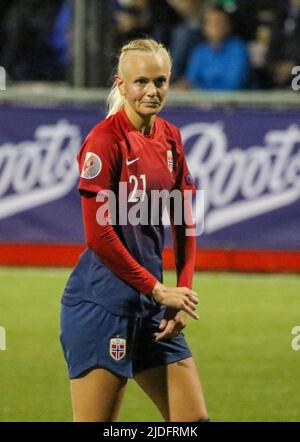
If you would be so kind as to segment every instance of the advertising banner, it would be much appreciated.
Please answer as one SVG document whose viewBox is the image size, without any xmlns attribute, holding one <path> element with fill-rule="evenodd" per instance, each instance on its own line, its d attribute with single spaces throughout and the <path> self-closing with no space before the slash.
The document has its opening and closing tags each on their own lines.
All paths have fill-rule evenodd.
<svg viewBox="0 0 300 442">
<path fill-rule="evenodd" d="M 197 237 L 198 247 L 203 249 L 246 250 L 300 250 L 300 111 L 240 108 L 220 108 L 204 109 L 188 107 L 178 108 L 169 107 L 160 115 L 180 128 L 189 168 L 198 189 L 203 189 L 205 210 L 204 233 Z M 1 106 L 0 114 L 0 243 L 65 244 L 83 244 L 84 240 L 81 216 L 80 199 L 76 187 L 78 179 L 76 156 L 84 139 L 94 125 L 105 117 L 103 109 L 87 107 L 47 107 Z M 170 245 L 170 236 L 167 231 L 166 245 Z M 200 216 L 196 209 L 195 216 Z"/>
</svg>

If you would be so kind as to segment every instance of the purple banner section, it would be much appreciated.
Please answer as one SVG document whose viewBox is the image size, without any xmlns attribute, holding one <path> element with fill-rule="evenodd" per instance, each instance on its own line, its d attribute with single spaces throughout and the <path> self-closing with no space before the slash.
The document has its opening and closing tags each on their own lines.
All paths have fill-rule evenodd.
<svg viewBox="0 0 300 442">
<path fill-rule="evenodd" d="M 204 210 L 205 214 L 204 233 L 196 237 L 199 248 L 239 249 L 300 250 L 300 110 L 280 110 L 236 108 L 224 109 L 173 108 L 169 107 L 160 115 L 180 127 L 189 167 L 198 189 L 204 189 Z M 61 107 L 41 108 L 6 106 L 0 108 L 0 242 L 65 244 L 80 243 L 84 242 L 79 195 L 76 189 L 78 178 L 76 155 L 84 138 L 95 124 L 105 117 L 103 110 L 89 107 Z M 194 206 L 197 223 L 201 223 L 203 199 Z M 166 245 L 170 245 L 170 236 L 167 230 Z"/>
</svg>

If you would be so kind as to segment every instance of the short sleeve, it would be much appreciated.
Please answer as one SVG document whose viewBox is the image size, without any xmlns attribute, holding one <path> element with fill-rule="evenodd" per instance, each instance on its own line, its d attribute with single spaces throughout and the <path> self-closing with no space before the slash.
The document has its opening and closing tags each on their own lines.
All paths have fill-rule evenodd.
<svg viewBox="0 0 300 442">
<path fill-rule="evenodd" d="M 120 155 L 118 147 L 109 136 L 100 132 L 96 133 L 96 134 L 92 131 L 86 139 L 77 157 L 80 177 L 78 188 L 79 192 L 86 191 L 97 193 L 102 190 L 108 190 L 113 189 L 117 179 L 120 163 Z"/>
<path fill-rule="evenodd" d="M 188 168 L 182 143 L 181 136 L 178 129 L 177 140 L 177 160 L 176 171 L 175 184 L 174 188 L 182 191 L 187 190 L 192 190 L 193 194 L 197 190 L 192 176 Z"/>
</svg>

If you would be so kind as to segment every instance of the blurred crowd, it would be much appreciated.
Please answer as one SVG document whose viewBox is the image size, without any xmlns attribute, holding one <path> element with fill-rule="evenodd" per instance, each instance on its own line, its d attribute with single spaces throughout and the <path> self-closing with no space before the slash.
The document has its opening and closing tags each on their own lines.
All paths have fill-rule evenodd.
<svg viewBox="0 0 300 442">
<path fill-rule="evenodd" d="M 107 4 L 110 20 L 107 24 L 112 32 L 114 54 L 117 54 L 122 44 L 133 38 L 150 36 L 164 43 L 170 50 L 173 60 L 172 87 L 180 89 L 222 90 L 263 89 L 285 88 L 290 87 L 292 66 L 300 65 L 300 0 L 126 0 L 103 0 Z M 5 67 L 10 78 L 15 81 L 22 80 L 65 81 L 72 61 L 71 52 L 72 2 L 68 0 L 0 0 L 1 11 L 0 22 L 0 65 Z"/>
<path fill-rule="evenodd" d="M 172 82 L 174 87 L 185 89 L 193 88 L 205 90 L 228 90 L 281 88 L 290 87 L 292 66 L 300 65 L 300 0 L 151 0 L 114 0 L 115 38 L 116 48 L 129 39 L 143 34 L 150 35 L 166 44 L 170 51 L 174 61 Z"/>
<path fill-rule="evenodd" d="M 0 0 L 0 65 L 5 68 L 9 79 L 13 81 L 66 81 L 69 67 L 71 61 L 70 52 L 70 42 L 71 8 L 68 0 Z"/>
</svg>

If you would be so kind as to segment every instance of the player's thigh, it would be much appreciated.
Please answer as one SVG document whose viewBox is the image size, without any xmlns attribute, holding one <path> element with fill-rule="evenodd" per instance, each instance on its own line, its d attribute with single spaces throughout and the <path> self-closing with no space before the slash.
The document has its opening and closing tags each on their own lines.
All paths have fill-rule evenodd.
<svg viewBox="0 0 300 442">
<path fill-rule="evenodd" d="M 115 374 L 103 368 L 94 368 L 82 376 L 71 380 L 71 393 L 73 412 L 73 420 L 77 422 L 111 422 L 116 420 L 118 415 L 124 394 L 127 382 L 127 378 Z"/>
<path fill-rule="evenodd" d="M 167 370 L 168 397 L 171 421 L 197 421 L 208 417 L 201 381 L 196 365 L 192 357 L 185 359 L 168 365 Z"/>
<path fill-rule="evenodd" d="M 167 376 L 166 370 L 167 366 L 166 365 L 153 368 L 147 369 L 135 374 L 134 379 L 141 388 L 149 397 L 155 405 L 156 405 L 165 421 L 169 421 L 168 393 L 167 384 L 166 380 Z"/>
<path fill-rule="evenodd" d="M 167 421 L 180 421 L 193 422 L 207 418 L 207 412 L 201 383 L 197 368 L 192 357 L 163 366 L 141 371 L 135 375 L 135 379 L 139 385 L 145 392 L 159 409 L 163 417 Z"/>
</svg>

